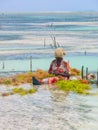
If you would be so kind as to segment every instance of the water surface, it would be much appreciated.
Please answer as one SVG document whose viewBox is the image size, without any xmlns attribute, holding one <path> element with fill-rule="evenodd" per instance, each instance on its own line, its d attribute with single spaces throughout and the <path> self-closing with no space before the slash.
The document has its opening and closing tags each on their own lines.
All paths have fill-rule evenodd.
<svg viewBox="0 0 98 130">
<path fill-rule="evenodd" d="M 0 128 L 3 130 L 5 129 L 10 130 L 37 130 L 86 130 L 97 130 L 98 128 L 97 122 L 98 122 L 98 96 L 87 96 L 70 93 L 68 95 L 68 93 L 52 89 L 49 89 L 46 84 L 45 86 L 40 86 L 35 94 L 31 95 L 21 96 L 17 95 L 13 95 L 6 97 L 1 97 L 0 95 Z M 1 92 L 3 92 L 6 90 L 4 86 L 0 87 Z M 33 87 L 31 86 L 27 84 L 28 85 L 21 85 L 26 88 Z M 98 90 L 95 85 L 93 91 L 97 91 L 98 93 Z M 6 89 L 9 91 L 10 88 Z"/>
</svg>

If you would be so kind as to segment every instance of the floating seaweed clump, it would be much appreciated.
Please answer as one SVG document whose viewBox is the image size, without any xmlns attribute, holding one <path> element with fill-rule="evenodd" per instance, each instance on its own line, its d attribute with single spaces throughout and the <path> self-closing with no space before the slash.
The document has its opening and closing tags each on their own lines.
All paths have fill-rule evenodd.
<svg viewBox="0 0 98 130">
<path fill-rule="evenodd" d="M 2 97 L 12 95 L 15 93 L 11 92 L 5 92 L 0 95 L 4 96 Z"/>
<path fill-rule="evenodd" d="M 12 90 L 14 94 L 18 94 L 22 96 L 26 95 L 27 94 L 31 94 L 36 92 L 38 90 L 36 88 L 26 89 L 19 87 L 21 88 L 16 88 L 12 89 Z"/>
<path fill-rule="evenodd" d="M 76 76 L 81 74 L 81 71 L 75 68 L 71 68 L 71 74 L 72 76 Z"/>
<path fill-rule="evenodd" d="M 11 79 L 5 79 L 4 82 L 5 85 L 9 85 L 13 83 L 12 82 Z"/>
<path fill-rule="evenodd" d="M 62 81 L 57 81 L 56 84 L 56 86 L 60 89 L 64 91 L 70 91 L 81 94 L 88 94 L 90 93 L 86 90 L 90 90 L 91 88 L 89 85 L 89 84 L 80 83 L 82 82 L 78 80 L 71 80 L 73 81 L 67 80 L 60 80 Z"/>
<path fill-rule="evenodd" d="M 3 96 L 10 96 L 11 95 L 18 94 L 22 96 L 29 94 L 32 94 L 36 92 L 38 90 L 36 88 L 26 89 L 25 89 L 21 87 L 19 88 L 13 88 L 11 92 L 5 92 L 0 95 Z"/>
</svg>

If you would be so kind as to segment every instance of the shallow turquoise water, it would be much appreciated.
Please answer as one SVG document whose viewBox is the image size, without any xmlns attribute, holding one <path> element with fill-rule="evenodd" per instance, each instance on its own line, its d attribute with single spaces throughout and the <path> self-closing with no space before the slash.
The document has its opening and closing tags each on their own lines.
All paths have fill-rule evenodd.
<svg viewBox="0 0 98 130">
<path fill-rule="evenodd" d="M 85 70 L 87 66 L 89 70 L 89 71 L 96 72 L 98 68 L 98 57 L 96 56 L 66 56 L 64 59 L 70 62 L 70 66 L 73 68 L 76 68 L 81 70 L 82 65 L 84 66 L 84 70 Z M 30 69 L 30 61 L 29 59 L 26 59 L 22 60 L 4 60 L 6 61 L 2 60 L 0 63 L 0 70 L 1 72 L 14 71 L 29 71 Z M 32 59 L 32 70 L 35 71 L 38 69 L 48 70 L 50 64 L 53 59 L 54 58 L 49 58 L 45 59 L 47 58 L 43 59 L 42 58 L 40 59 Z"/>
<path fill-rule="evenodd" d="M 83 64 L 85 68 L 88 67 L 89 71 L 93 71 L 96 72 L 98 67 L 98 25 L 98 12 L 69 12 L 61 13 L 57 12 L 59 13 L 37 13 L 19 14 L 15 13 L 11 14 L 0 14 L 0 71 L 2 72 L 15 71 L 29 71 L 30 69 L 30 63 L 29 59 L 31 55 L 32 57 L 32 70 L 35 71 L 39 68 L 41 69 L 48 70 L 50 62 L 52 61 L 53 57 L 52 53 L 54 50 L 54 48 L 51 48 L 50 44 L 54 45 L 53 42 L 53 37 L 55 37 L 56 42 L 68 52 L 68 54 L 65 58 L 70 62 L 71 67 L 74 67 L 80 69 Z M 85 56 L 83 53 L 86 51 L 90 53 Z"/>
</svg>

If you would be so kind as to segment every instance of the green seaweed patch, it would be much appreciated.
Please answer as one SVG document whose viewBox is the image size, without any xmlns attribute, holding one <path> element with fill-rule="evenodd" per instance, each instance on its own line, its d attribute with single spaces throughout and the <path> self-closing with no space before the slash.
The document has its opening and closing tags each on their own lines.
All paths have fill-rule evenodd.
<svg viewBox="0 0 98 130">
<path fill-rule="evenodd" d="M 10 79 L 6 79 L 4 82 L 5 85 L 11 85 L 12 81 Z"/>
<path fill-rule="evenodd" d="M 12 90 L 14 94 L 18 94 L 22 96 L 29 94 L 35 93 L 37 90 L 36 88 L 26 89 L 19 87 L 21 88 L 16 88 L 12 89 Z"/>
<path fill-rule="evenodd" d="M 55 83 L 58 88 L 64 91 L 71 91 L 75 93 L 84 94 L 88 95 L 89 93 L 88 89 L 89 90 L 91 90 L 91 86 L 90 88 L 89 84 L 86 84 L 82 83 L 78 80 L 71 80 L 73 81 L 67 80 L 62 80 L 58 81 Z"/>
</svg>

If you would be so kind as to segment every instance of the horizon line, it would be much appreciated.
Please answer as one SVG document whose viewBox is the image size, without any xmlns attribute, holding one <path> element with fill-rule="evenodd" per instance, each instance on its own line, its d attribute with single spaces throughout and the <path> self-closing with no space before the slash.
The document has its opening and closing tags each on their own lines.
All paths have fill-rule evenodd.
<svg viewBox="0 0 98 130">
<path fill-rule="evenodd" d="M 13 11 L 14 12 L 10 11 L 12 12 L 7 11 L 9 12 L 5 11 L 6 12 L 0 11 L 0 14 L 11 13 L 22 13 L 20 14 L 25 13 L 69 13 L 73 12 L 71 13 L 84 12 L 90 13 L 94 12 L 98 12 L 98 11 L 94 10 L 86 10 L 84 11 L 35 11 L 29 12 L 31 11 L 23 12 L 25 11 L 21 12 Z"/>
</svg>

